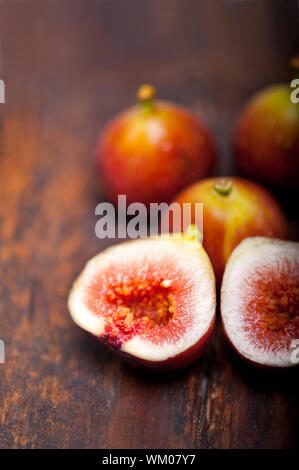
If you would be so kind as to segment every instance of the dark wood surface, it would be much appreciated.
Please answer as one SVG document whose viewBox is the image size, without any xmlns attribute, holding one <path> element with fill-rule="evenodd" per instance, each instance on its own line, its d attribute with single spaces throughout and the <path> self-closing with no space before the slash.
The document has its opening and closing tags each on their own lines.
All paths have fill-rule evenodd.
<svg viewBox="0 0 299 470">
<path fill-rule="evenodd" d="M 162 376 L 135 371 L 114 358 L 74 325 L 67 312 L 66 301 L 71 283 L 88 258 L 109 244 L 94 237 L 95 207 L 102 197 L 91 164 L 92 156 L 98 132 L 109 117 L 134 102 L 136 89 L 143 81 L 152 82 L 159 88 L 159 95 L 191 107 L 213 130 L 221 156 L 217 174 L 234 172 L 230 150 L 230 138 L 236 114 L 249 94 L 266 84 L 287 79 L 286 62 L 297 46 L 298 14 L 295 1 L 197 1 L 163 0 L 140 1 L 104 0 L 1 0 L 0 5 L 0 76 L 6 84 L 6 104 L 0 104 L 1 139 L 0 168 L 0 336 L 6 343 L 6 364 L 0 364 L 0 448 L 8 448 L 228 448 L 271 448 L 296 447 L 297 432 L 298 370 L 274 372 L 256 370 L 239 360 L 229 348 L 218 323 L 211 345 L 202 358 L 186 370 Z"/>
</svg>

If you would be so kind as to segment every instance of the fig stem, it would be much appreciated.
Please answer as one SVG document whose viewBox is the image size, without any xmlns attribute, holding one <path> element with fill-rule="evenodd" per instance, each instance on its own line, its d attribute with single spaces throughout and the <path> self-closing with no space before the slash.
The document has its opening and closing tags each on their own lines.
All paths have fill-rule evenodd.
<svg viewBox="0 0 299 470">
<path fill-rule="evenodd" d="M 150 111 L 153 107 L 155 101 L 156 91 L 155 87 L 149 84 L 144 84 L 138 89 L 137 96 L 139 102 L 142 106 L 144 110 L 146 112 Z"/>
<path fill-rule="evenodd" d="M 192 240 L 195 240 L 201 243 L 202 243 L 203 239 L 203 235 L 202 234 L 195 224 L 190 224 L 186 229 L 184 232 L 184 236 Z"/>
<path fill-rule="evenodd" d="M 213 187 L 214 191 L 215 191 L 222 196 L 227 196 L 231 193 L 232 189 L 232 183 L 230 179 L 221 179 L 215 183 Z"/>
</svg>

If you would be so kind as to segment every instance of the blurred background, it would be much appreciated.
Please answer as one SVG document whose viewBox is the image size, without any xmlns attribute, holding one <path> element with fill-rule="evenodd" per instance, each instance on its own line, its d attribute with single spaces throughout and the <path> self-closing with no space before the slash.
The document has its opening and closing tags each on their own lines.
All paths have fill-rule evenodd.
<svg viewBox="0 0 299 470">
<path fill-rule="evenodd" d="M 173 377 L 151 379 L 128 368 L 102 350 L 73 325 L 67 313 L 66 300 L 71 283 L 87 258 L 104 248 L 108 242 L 96 239 L 94 208 L 102 196 L 91 163 L 99 132 L 106 121 L 121 110 L 134 103 L 137 87 L 144 82 L 154 83 L 158 90 L 158 96 L 190 107 L 212 130 L 221 152 L 216 174 L 231 174 L 235 172 L 231 152 L 231 135 L 238 112 L 252 93 L 269 84 L 289 80 L 288 60 L 298 49 L 298 1 L 292 0 L 0 0 L 0 77 L 6 85 L 6 103 L 0 105 L 1 144 L 0 153 L 0 337 L 5 340 L 7 362 L 0 370 L 0 447 L 158 447 L 173 448 L 212 447 L 261 447 L 276 448 L 296 446 L 297 395 L 294 385 L 295 375 L 264 375 L 241 364 L 227 346 L 218 327 L 210 352 L 192 367 Z"/>
<path fill-rule="evenodd" d="M 42 107 L 46 119 L 61 125 L 66 132 L 68 126 L 88 127 L 92 141 L 105 121 L 135 101 L 136 90 L 142 82 L 154 83 L 161 98 L 174 100 L 191 108 L 212 128 L 221 147 L 222 159 L 217 173 L 230 172 L 229 139 L 236 114 L 248 96 L 265 85 L 289 79 L 288 60 L 298 48 L 298 0 L 200 0 L 129 0 L 125 1 L 117 0 L 1 0 L 1 48 L 2 58 L 0 72 L 7 86 L 7 104 L 0 112 L 22 106 L 36 110 Z"/>
</svg>

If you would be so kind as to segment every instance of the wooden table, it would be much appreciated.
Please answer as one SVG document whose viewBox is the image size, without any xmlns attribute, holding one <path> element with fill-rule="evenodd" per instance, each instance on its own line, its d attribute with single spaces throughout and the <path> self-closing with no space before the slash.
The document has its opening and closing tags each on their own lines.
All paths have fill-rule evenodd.
<svg viewBox="0 0 299 470">
<path fill-rule="evenodd" d="M 225 174 L 233 172 L 230 137 L 238 110 L 250 93 L 267 84 L 287 79 L 286 61 L 296 47 L 298 24 L 296 2 L 264 1 L 236 1 L 126 0 L 2 0 L 0 4 L 0 43 L 1 55 L 0 76 L 6 84 L 6 104 L 0 104 L 1 140 L 0 177 L 0 336 L 6 343 L 6 364 L 0 364 L 0 448 L 253 448 L 272 448 L 295 447 L 298 392 L 295 382 L 299 370 L 272 372 L 253 369 L 237 358 L 226 343 L 219 323 L 210 347 L 201 359 L 184 371 L 161 376 L 139 372 L 123 364 L 101 348 L 96 341 L 77 328 L 68 315 L 66 301 L 71 283 L 87 259 L 111 242 L 98 240 L 94 234 L 96 204 L 103 199 L 91 163 L 98 132 L 109 117 L 134 102 L 136 88 L 143 82 L 153 82 L 158 88 L 160 96 L 189 106 L 211 127 L 217 140 L 221 157 L 217 172 Z"/>
</svg>

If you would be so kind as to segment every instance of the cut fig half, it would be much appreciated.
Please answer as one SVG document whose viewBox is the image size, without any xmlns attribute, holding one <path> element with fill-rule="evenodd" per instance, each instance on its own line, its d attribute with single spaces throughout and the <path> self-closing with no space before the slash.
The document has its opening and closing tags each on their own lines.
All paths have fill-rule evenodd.
<svg viewBox="0 0 299 470">
<path fill-rule="evenodd" d="M 221 313 L 224 330 L 228 340 L 241 357 L 256 365 L 274 367 L 289 367 L 298 364 L 299 358 L 294 351 L 299 346 L 299 243 L 263 237 L 254 237 L 246 239 L 239 244 L 230 256 L 224 274 L 221 291 Z"/>
<path fill-rule="evenodd" d="M 126 242 L 109 248 L 94 257 L 89 261 L 71 289 L 68 305 L 73 320 L 82 328 L 137 365 L 142 365 L 157 369 L 174 369 L 188 365 L 200 355 L 212 334 L 215 318 L 216 299 L 214 274 L 209 258 L 199 242 L 184 236 L 179 238 L 162 236 L 154 238 L 142 239 Z"/>
</svg>

